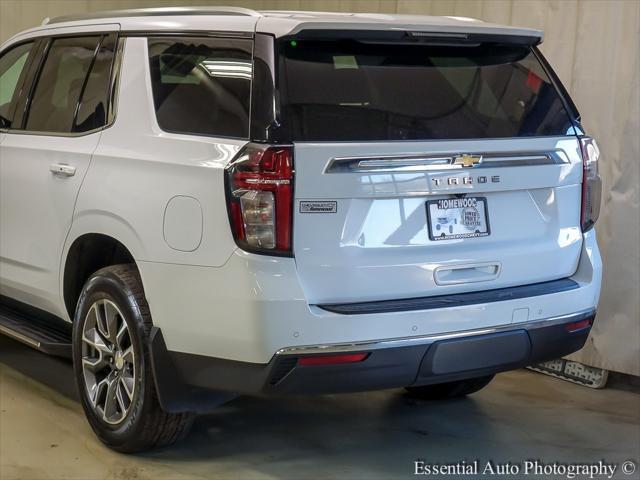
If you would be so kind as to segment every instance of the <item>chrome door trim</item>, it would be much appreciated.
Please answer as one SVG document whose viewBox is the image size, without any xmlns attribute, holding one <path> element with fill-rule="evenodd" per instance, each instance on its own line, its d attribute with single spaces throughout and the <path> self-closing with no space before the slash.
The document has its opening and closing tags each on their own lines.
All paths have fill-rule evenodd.
<svg viewBox="0 0 640 480">
<path fill-rule="evenodd" d="M 566 153 L 560 150 L 545 152 L 471 152 L 470 155 L 474 157 L 480 157 L 480 161 L 472 167 L 465 167 L 455 161 L 464 154 L 458 153 L 389 155 L 341 157 L 334 157 L 328 163 L 324 171 L 325 174 L 344 173 L 391 172 L 402 173 L 429 171 L 464 170 L 479 168 L 491 168 L 512 167 L 567 164 L 570 162 Z"/>
<path fill-rule="evenodd" d="M 275 356 L 280 356 L 333 353 L 368 351 L 391 348 L 407 347 L 431 343 L 439 341 L 520 329 L 528 330 L 575 322 L 595 316 L 596 308 L 591 308 L 579 312 L 537 320 L 463 331 L 442 333 L 420 336 L 349 343 L 314 345 L 287 347 L 277 351 Z"/>
</svg>

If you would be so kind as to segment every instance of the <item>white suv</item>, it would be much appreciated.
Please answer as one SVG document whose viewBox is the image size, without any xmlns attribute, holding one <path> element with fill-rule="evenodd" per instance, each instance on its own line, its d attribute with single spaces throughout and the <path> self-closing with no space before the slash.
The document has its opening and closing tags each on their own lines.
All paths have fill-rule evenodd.
<svg viewBox="0 0 640 480">
<path fill-rule="evenodd" d="M 599 296 L 602 268 L 594 228 L 600 201 L 597 143 L 583 134 L 576 108 L 539 50 L 541 31 L 495 25 L 467 18 L 259 11 L 232 8 L 135 10 L 56 18 L 3 43 L 0 54 L 0 243 L 1 331 L 45 352 L 73 357 L 77 383 L 89 422 L 102 441 L 116 450 L 131 451 L 171 443 L 185 433 L 195 413 L 205 412 L 239 394 L 340 392 L 403 387 L 421 398 L 453 397 L 478 391 L 498 372 L 558 357 L 581 349 L 591 328 Z"/>
</svg>

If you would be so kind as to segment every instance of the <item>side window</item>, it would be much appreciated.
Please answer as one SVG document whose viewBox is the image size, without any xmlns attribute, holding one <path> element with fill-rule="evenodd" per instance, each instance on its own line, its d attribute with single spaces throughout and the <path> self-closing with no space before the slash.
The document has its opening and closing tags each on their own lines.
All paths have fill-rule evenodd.
<svg viewBox="0 0 640 480">
<path fill-rule="evenodd" d="M 108 99 L 112 66 L 116 45 L 116 38 L 115 34 L 104 36 L 88 77 L 86 83 L 78 109 L 73 130 L 75 132 L 84 132 L 98 128 L 106 124 L 108 105 Z"/>
<path fill-rule="evenodd" d="M 248 138 L 250 89 L 252 74 L 252 40 L 240 39 L 222 39 L 191 37 L 157 37 L 148 39 L 151 80 L 154 102 L 158 124 L 164 131 L 227 137 Z"/>
<path fill-rule="evenodd" d="M 14 47 L 1 55 L 0 60 L 0 128 L 10 128 L 13 114 L 12 108 L 14 96 L 18 94 L 18 88 L 20 77 L 34 42 L 30 42 Z"/>
<path fill-rule="evenodd" d="M 73 131 L 73 126 L 76 110 L 85 81 L 101 37 L 97 36 L 85 37 L 57 38 L 53 40 L 38 79 L 32 98 L 26 122 L 26 130 L 35 131 L 68 133 Z"/>
</svg>

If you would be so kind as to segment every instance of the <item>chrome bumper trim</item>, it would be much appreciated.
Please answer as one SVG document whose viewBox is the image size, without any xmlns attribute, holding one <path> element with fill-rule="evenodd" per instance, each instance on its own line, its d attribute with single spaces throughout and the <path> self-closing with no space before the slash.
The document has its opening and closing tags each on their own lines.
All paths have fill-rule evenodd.
<svg viewBox="0 0 640 480">
<path fill-rule="evenodd" d="M 437 341 L 494 333 L 518 329 L 527 329 L 527 330 L 580 321 L 595 316 L 596 308 L 591 308 L 579 312 L 543 319 L 464 331 L 450 332 L 420 336 L 349 343 L 297 346 L 282 348 L 276 352 L 276 356 L 331 353 L 337 353 L 368 350 L 369 351 L 390 348 L 408 347 L 430 343 Z"/>
</svg>

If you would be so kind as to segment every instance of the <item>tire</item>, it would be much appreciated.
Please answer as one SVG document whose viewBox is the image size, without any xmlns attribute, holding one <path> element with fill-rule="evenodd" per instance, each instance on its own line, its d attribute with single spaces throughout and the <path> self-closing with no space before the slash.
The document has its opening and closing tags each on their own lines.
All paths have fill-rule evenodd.
<svg viewBox="0 0 640 480">
<path fill-rule="evenodd" d="M 158 400 L 150 361 L 149 336 L 152 326 L 152 320 L 137 268 L 131 263 L 104 268 L 94 273 L 85 284 L 79 299 L 75 315 L 73 333 L 73 348 L 74 372 L 81 402 L 90 426 L 101 441 L 114 450 L 124 453 L 138 452 L 150 448 L 168 446 L 183 438 L 188 432 L 195 416 L 188 414 L 170 414 L 163 411 Z"/>
<path fill-rule="evenodd" d="M 441 400 L 457 398 L 472 394 L 480 390 L 488 385 L 494 377 L 494 375 L 480 377 L 445 383 L 421 386 L 413 387 L 405 387 L 410 396 L 417 398 L 429 400 Z"/>
</svg>

